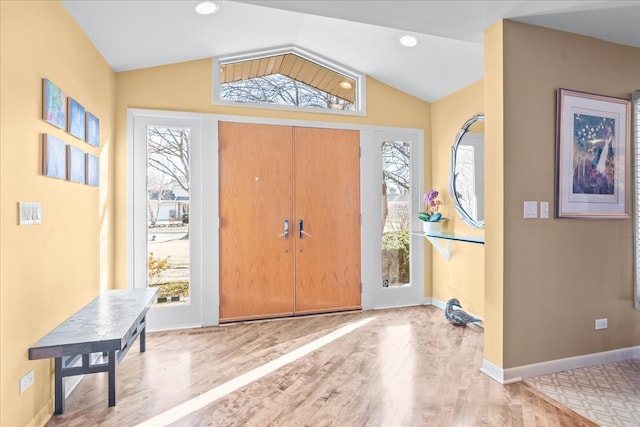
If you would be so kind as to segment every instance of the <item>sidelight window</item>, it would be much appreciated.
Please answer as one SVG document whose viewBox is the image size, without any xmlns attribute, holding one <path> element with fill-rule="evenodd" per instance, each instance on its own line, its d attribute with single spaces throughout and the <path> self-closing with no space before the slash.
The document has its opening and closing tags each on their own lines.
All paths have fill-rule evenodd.
<svg viewBox="0 0 640 427">
<path fill-rule="evenodd" d="M 383 172 L 382 197 L 382 287 L 402 286 L 410 284 L 410 242 L 411 216 L 410 212 L 411 143 L 404 141 L 383 141 L 382 146 L 382 168 Z"/>
<path fill-rule="evenodd" d="M 189 223 L 188 219 L 190 199 L 190 165 L 189 161 L 190 143 L 190 128 L 185 128 L 158 126 L 147 126 L 147 215 L 148 219 L 147 232 L 148 286 L 159 288 L 158 295 L 160 302 L 186 302 L 190 300 L 190 264 Z"/>
</svg>

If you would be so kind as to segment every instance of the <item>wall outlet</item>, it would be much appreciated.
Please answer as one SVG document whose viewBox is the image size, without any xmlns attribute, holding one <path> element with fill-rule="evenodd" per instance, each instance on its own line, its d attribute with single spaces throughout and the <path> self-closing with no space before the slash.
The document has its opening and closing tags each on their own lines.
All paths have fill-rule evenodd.
<svg viewBox="0 0 640 427">
<path fill-rule="evenodd" d="M 31 386 L 34 382 L 34 372 L 35 371 L 31 370 L 21 378 L 19 384 L 20 394 L 21 394 Z"/>
<path fill-rule="evenodd" d="M 608 319 L 606 318 L 602 319 L 596 319 L 595 322 L 595 328 L 596 330 L 605 329 L 608 327 Z"/>
</svg>

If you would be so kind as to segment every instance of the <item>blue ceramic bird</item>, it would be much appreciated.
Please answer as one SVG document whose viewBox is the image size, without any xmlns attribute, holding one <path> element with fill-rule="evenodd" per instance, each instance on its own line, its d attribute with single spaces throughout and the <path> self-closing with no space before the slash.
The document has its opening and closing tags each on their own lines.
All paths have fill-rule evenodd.
<svg viewBox="0 0 640 427">
<path fill-rule="evenodd" d="M 447 303 L 445 309 L 445 316 L 449 321 L 451 323 L 456 326 L 465 326 L 470 323 L 479 323 L 483 321 L 469 314 L 462 310 L 462 307 L 458 299 L 452 297 Z"/>
</svg>

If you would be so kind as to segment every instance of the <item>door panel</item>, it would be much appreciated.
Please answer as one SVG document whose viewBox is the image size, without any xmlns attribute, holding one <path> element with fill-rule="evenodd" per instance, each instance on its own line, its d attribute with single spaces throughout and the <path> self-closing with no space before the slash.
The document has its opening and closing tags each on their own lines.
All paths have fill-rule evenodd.
<svg viewBox="0 0 640 427">
<path fill-rule="evenodd" d="M 307 128 L 295 128 L 295 159 L 294 174 L 295 214 L 296 226 L 303 220 L 305 234 L 301 238 L 299 228 L 295 234 L 296 247 L 296 294 L 295 313 L 304 313 L 356 309 L 361 308 L 360 269 L 360 250 L 359 131 Z"/>
<path fill-rule="evenodd" d="M 295 229 L 292 222 L 292 168 L 293 132 L 291 127 L 267 125 L 219 122 L 220 176 L 220 321 L 292 315 L 294 308 L 293 236 L 282 237 L 284 220 L 289 220 L 291 235 Z"/>
</svg>

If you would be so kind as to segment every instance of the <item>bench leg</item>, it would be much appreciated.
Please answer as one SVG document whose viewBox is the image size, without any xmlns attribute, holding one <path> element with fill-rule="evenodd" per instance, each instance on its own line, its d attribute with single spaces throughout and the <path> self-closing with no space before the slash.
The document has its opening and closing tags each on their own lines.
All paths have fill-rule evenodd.
<svg viewBox="0 0 640 427">
<path fill-rule="evenodd" d="M 62 361 L 62 357 L 55 357 L 54 392 L 54 414 L 58 415 L 63 413 L 64 409 L 64 382 L 62 374 L 62 370 L 63 366 Z"/>
<path fill-rule="evenodd" d="M 111 407 L 116 405 L 115 380 L 116 380 L 115 376 L 116 372 L 115 370 L 116 362 L 116 358 L 115 351 L 110 351 L 108 357 L 108 402 L 109 400 L 108 406 Z"/>
<path fill-rule="evenodd" d="M 139 335 L 140 352 L 145 352 L 146 350 L 146 320 L 144 317 L 142 320 L 142 324 L 144 325 Z"/>
</svg>

